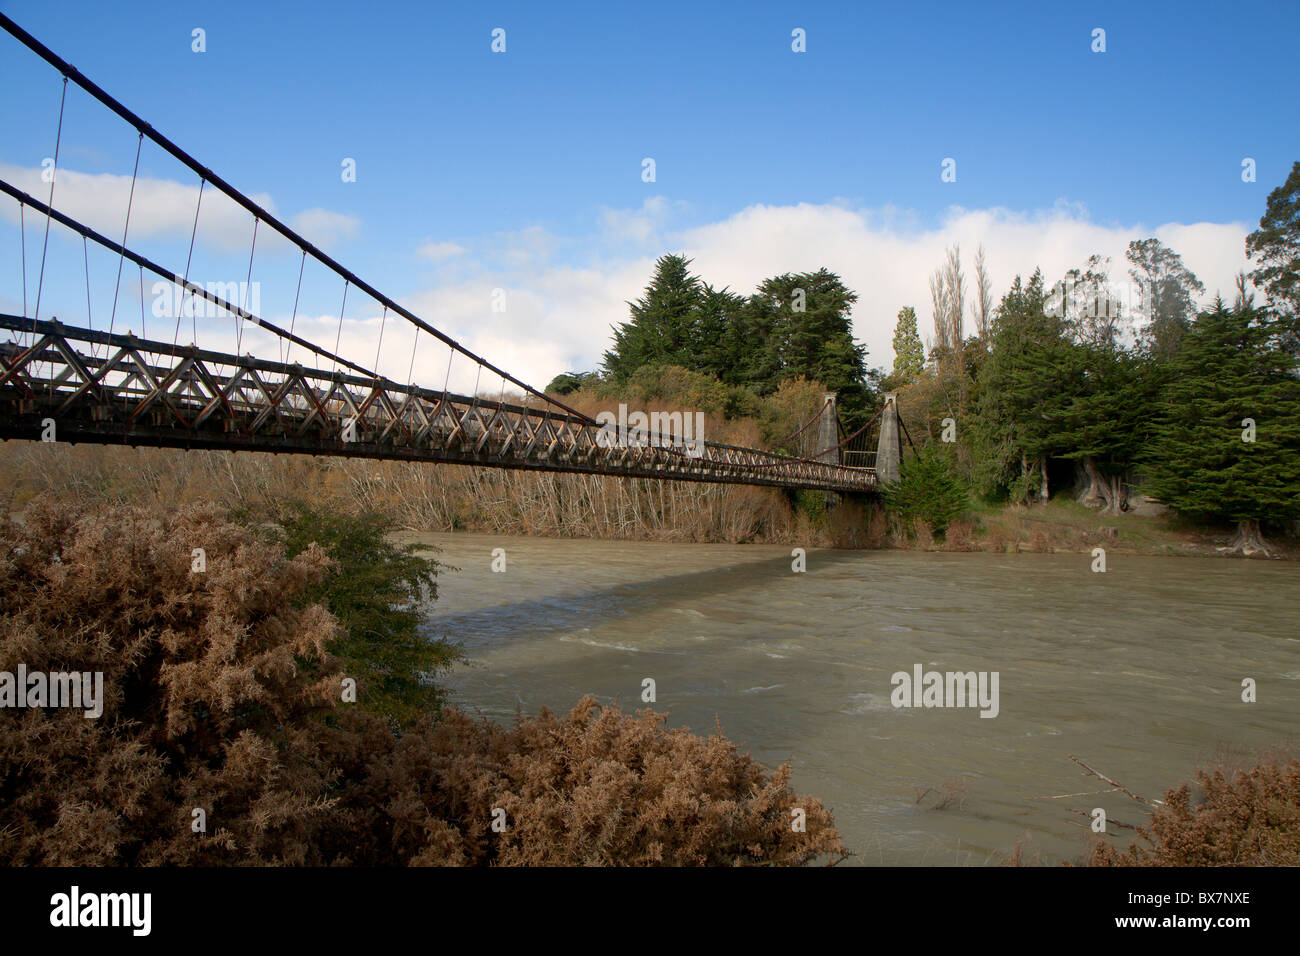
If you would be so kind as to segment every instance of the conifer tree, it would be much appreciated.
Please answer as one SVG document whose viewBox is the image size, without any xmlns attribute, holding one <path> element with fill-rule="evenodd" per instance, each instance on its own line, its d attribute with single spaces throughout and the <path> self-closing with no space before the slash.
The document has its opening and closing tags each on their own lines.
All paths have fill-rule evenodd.
<svg viewBox="0 0 1300 956">
<path fill-rule="evenodd" d="M 700 279 L 688 271 L 691 261 L 680 255 L 665 255 L 657 261 L 654 275 L 643 296 L 630 304 L 631 320 L 614 327 L 614 346 L 604 354 L 603 366 L 606 373 L 622 383 L 640 367 L 647 364 L 674 365 L 693 368 L 698 360 L 699 336 L 698 322 L 704 287 Z"/>
<path fill-rule="evenodd" d="M 924 365 L 924 349 L 918 332 L 916 311 L 912 306 L 906 306 L 899 311 L 893 341 L 895 356 L 893 371 L 895 376 L 910 381 L 920 375 Z"/>
<path fill-rule="evenodd" d="M 1212 310 L 1201 314 L 1188 332 L 1160 397 L 1150 445 L 1145 454 L 1147 485 L 1158 498 L 1196 521 L 1233 521 L 1238 527 L 1228 549 L 1246 554 L 1271 552 L 1262 535 L 1262 523 L 1300 518 L 1300 379 L 1283 339 L 1290 324 L 1270 311 L 1245 305 L 1229 310 L 1219 299 Z"/>
</svg>

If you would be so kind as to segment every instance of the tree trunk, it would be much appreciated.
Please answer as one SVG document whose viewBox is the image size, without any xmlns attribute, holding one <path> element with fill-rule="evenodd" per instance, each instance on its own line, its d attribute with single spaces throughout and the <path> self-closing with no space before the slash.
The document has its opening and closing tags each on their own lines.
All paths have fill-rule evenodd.
<svg viewBox="0 0 1300 956">
<path fill-rule="evenodd" d="M 1045 504 L 1049 501 L 1048 463 L 1045 455 L 1040 460 L 1041 479 L 1040 496 L 1041 503 Z"/>
<path fill-rule="evenodd" d="M 1109 477 L 1109 492 L 1107 505 L 1102 513 L 1117 515 L 1126 508 L 1126 502 L 1127 496 L 1125 492 L 1123 477 L 1118 475 Z"/>
<path fill-rule="evenodd" d="M 1261 554 L 1267 557 L 1273 557 L 1274 553 L 1262 537 L 1258 520 L 1239 520 L 1236 533 L 1226 548 L 1218 549 L 1227 553 L 1239 553 L 1247 557 L 1257 554 Z"/>
<path fill-rule="evenodd" d="M 1087 484 L 1077 496 L 1078 503 L 1090 508 L 1101 507 L 1106 508 L 1109 504 L 1109 498 L 1106 492 L 1104 480 L 1092 456 L 1086 456 L 1082 461 L 1082 469 L 1087 480 Z"/>
</svg>

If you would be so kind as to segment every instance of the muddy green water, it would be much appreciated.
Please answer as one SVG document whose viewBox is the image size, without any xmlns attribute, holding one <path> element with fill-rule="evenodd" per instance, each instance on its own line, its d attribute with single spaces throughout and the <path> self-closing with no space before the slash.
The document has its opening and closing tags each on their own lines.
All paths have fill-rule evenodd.
<svg viewBox="0 0 1300 956">
<path fill-rule="evenodd" d="M 1010 555 L 808 551 L 806 574 L 792 574 L 790 548 L 583 541 L 451 534 L 408 536 L 441 547 L 441 560 L 460 569 L 443 571 L 427 629 L 462 643 L 471 660 L 444 680 L 455 702 L 500 720 L 546 707 L 564 712 L 587 693 L 639 709 L 643 678 L 656 681 L 656 709 L 670 713 L 670 724 L 708 733 L 718 720 L 728 737 L 769 767 L 790 759 L 796 788 L 829 804 L 855 864 L 989 865 L 1024 835 L 1049 861 L 1075 856 L 1084 844 L 1088 820 L 1069 811 L 1103 806 L 1112 820 L 1142 822 L 1141 808 L 1121 793 L 1049 798 L 1107 788 L 1068 760 L 1071 753 L 1140 794 L 1157 797 L 1225 749 L 1260 748 L 1300 736 L 1300 569 L 1291 563 L 1110 555 L 1106 574 L 1092 573 L 1089 555 Z M 925 670 L 999 672 L 999 714 L 990 720 L 973 708 L 894 708 L 891 675 L 920 663 Z M 964 784 L 964 804 L 937 811 L 915 801 L 919 791 Z M 1243 678 L 1257 683 L 1257 703 L 1242 702 Z M 492 549 L 505 548 L 506 572 L 492 572 Z"/>
</svg>

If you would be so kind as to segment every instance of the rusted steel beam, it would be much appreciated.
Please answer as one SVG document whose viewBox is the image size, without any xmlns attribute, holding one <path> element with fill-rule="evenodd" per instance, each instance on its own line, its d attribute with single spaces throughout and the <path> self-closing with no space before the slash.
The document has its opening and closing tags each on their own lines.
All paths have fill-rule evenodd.
<svg viewBox="0 0 1300 956">
<path fill-rule="evenodd" d="M 656 439 L 639 443 L 609 443 L 601 428 L 545 408 L 540 409 L 399 385 L 382 378 L 356 376 L 154 342 L 15 317 L 0 316 L 0 329 L 38 333 L 39 348 L 0 343 L 5 378 L 0 381 L 0 437 L 38 438 L 42 417 L 56 417 L 60 440 L 198 448 L 223 448 L 468 464 L 493 467 L 857 492 L 875 491 L 875 470 L 788 456 L 756 449 L 701 442 L 695 455 Z M 118 351 L 100 363 L 77 346 L 105 344 Z"/>
</svg>

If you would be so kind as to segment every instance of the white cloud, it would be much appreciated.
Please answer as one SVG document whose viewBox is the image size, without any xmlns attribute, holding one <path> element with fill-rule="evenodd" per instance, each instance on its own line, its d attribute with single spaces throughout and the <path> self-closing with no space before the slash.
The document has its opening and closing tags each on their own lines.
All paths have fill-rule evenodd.
<svg viewBox="0 0 1300 956">
<path fill-rule="evenodd" d="M 360 220 L 352 216 L 317 207 L 306 210 L 294 216 L 290 221 L 291 227 L 305 238 L 322 249 L 330 250 L 340 242 L 355 236 L 360 226 Z"/>
<path fill-rule="evenodd" d="M 1102 226 L 1089 221 L 1082 207 L 1060 202 L 1049 212 L 1028 215 L 1001 208 L 977 210 L 951 209 L 938 229 L 902 232 L 877 223 L 881 214 L 822 205 L 752 206 L 721 222 L 688 230 L 679 236 L 681 249 L 694 260 L 694 269 L 712 283 L 748 293 L 765 277 L 782 272 L 812 271 L 822 266 L 840 274 L 848 286 L 860 294 L 853 316 L 856 336 L 869 346 L 869 365 L 892 367 L 892 335 L 898 309 L 908 304 L 916 308 L 923 337 L 933 335 L 928 279 L 951 243 L 959 241 L 969 285 L 973 290 L 973 259 L 977 246 L 983 243 L 996 303 L 1018 272 L 1026 278 L 1040 266 L 1049 285 L 1096 253 L 1111 257 L 1111 278 L 1116 284 L 1127 281 L 1128 264 L 1124 257 L 1129 241 L 1154 235 L 1175 251 L 1206 286 L 1206 303 L 1218 288 L 1228 297 L 1238 268 L 1250 269 L 1244 255 L 1245 223 Z"/>
<path fill-rule="evenodd" d="M 429 242 L 417 248 L 417 255 L 431 262 L 436 263 L 462 255 L 467 251 L 464 247 L 452 242 Z"/>
<path fill-rule="evenodd" d="M 660 194 L 645 200 L 639 209 L 629 210 L 603 207 L 600 214 L 600 221 L 606 243 L 625 244 L 641 248 L 661 241 L 663 232 L 669 221 L 687 210 L 690 205 L 681 201 L 672 201 Z"/>
<path fill-rule="evenodd" d="M 860 297 L 853 314 L 855 334 L 868 345 L 870 366 L 892 366 L 892 333 L 898 310 L 907 304 L 916 307 L 923 337 L 932 337 L 928 279 L 950 243 L 959 241 L 971 289 L 975 247 L 984 244 L 996 302 L 1018 272 L 1027 278 L 1038 265 L 1050 284 L 1094 253 L 1111 256 L 1112 281 L 1127 280 L 1126 247 L 1131 240 L 1154 235 L 1175 250 L 1206 285 L 1205 303 L 1218 291 L 1229 297 L 1238 268 L 1249 268 L 1242 245 L 1249 227 L 1242 223 L 1096 224 L 1081 205 L 1062 202 L 1043 212 L 1020 212 L 1002 208 L 949 210 L 938 227 L 919 227 L 915 213 L 895 208 L 861 209 L 842 203 L 747 207 L 720 221 L 674 230 L 668 227 L 684 205 L 657 196 L 633 210 L 600 209 L 585 237 L 561 237 L 538 225 L 473 241 L 474 255 L 454 242 L 428 242 L 416 251 L 427 260 L 444 263 L 441 285 L 399 297 L 405 306 L 450 337 L 538 388 L 562 371 L 596 368 L 610 343 L 610 326 L 628 319 L 627 302 L 641 296 L 658 255 L 680 251 L 694 260 L 693 269 L 715 286 L 749 294 L 766 276 L 823 268 L 837 272 Z M 340 333 L 337 314 L 290 317 L 295 276 L 286 273 L 283 298 L 266 317 L 324 346 L 368 367 L 374 364 L 381 324 L 384 332 L 378 370 L 396 380 L 407 381 L 415 337 L 412 325 L 390 314 L 385 321 L 372 304 L 351 301 Z M 189 235 L 196 188 L 157 182 L 137 195 L 131 228 Z M 125 193 L 114 210 L 120 178 L 63 173 L 55 197 L 105 217 L 125 211 Z M 328 242 L 357 233 L 356 218 L 315 208 L 293 220 L 313 241 Z M 414 380 L 434 388 L 447 380 L 448 348 L 422 333 L 415 361 Z M 213 222 L 235 248 L 246 247 L 249 221 L 243 209 L 226 216 L 214 201 Z M 278 356 L 280 346 L 261 329 L 247 329 L 239 350 Z M 469 359 L 453 360 L 450 385 L 465 392 L 476 384 Z M 234 324 L 214 323 L 208 347 L 221 348 Z M 492 311 L 494 289 L 505 290 L 505 312 Z M 22 187 L 38 195 L 39 171 Z M 480 390 L 499 389 L 500 380 L 479 380 Z M 13 167 L 0 168 L 0 174 L 14 182 Z M 208 225 L 209 196 L 204 194 L 204 225 Z M 16 222 L 16 203 L 3 213 Z"/>
<path fill-rule="evenodd" d="M 659 236 L 652 252 L 600 259 L 584 267 L 552 264 L 550 255 L 563 241 L 536 227 L 499 237 L 493 267 L 466 261 L 480 270 L 451 285 L 411 295 L 404 304 L 446 333 L 531 384 L 542 387 L 559 371 L 596 368 L 610 341 L 610 326 L 628 318 L 627 302 L 640 296 L 650 277 L 656 256 L 678 250 L 694 260 L 693 268 L 713 285 L 747 294 L 770 275 L 827 268 L 838 273 L 860 297 L 853 314 L 855 334 L 868 345 L 870 366 L 892 367 L 892 336 L 897 313 L 905 304 L 916 308 L 923 337 L 933 336 L 927 279 L 953 241 L 960 243 L 971 292 L 974 252 L 983 242 L 996 304 L 1018 272 L 1026 278 L 1040 266 L 1049 285 L 1095 253 L 1110 256 L 1113 284 L 1127 282 L 1128 263 L 1123 256 L 1130 240 L 1154 235 L 1175 250 L 1206 285 L 1205 303 L 1219 290 L 1230 296 L 1238 268 L 1250 268 L 1244 257 L 1245 223 L 1097 225 L 1081 205 L 1059 202 L 1051 210 L 1027 214 L 1000 208 L 976 210 L 952 208 L 938 228 L 917 229 L 912 214 L 897 209 L 857 210 L 840 205 L 751 206 L 722 221 Z M 667 209 L 651 200 L 638 211 L 602 210 L 590 244 L 603 252 L 611 227 L 634 239 L 655 234 L 646 224 Z M 506 312 L 491 312 L 492 289 L 506 289 Z M 440 384 L 447 357 L 443 350 L 441 366 L 430 367 Z"/>
<path fill-rule="evenodd" d="M 132 176 L 108 174 L 86 174 L 65 167 L 56 173 L 52 207 L 116 241 L 120 241 L 129 203 L 130 223 L 128 246 L 135 240 L 158 237 L 189 239 L 194 226 L 197 207 L 199 211 L 198 241 L 212 243 L 225 250 L 247 249 L 251 239 L 252 215 L 215 189 L 205 187 L 199 207 L 199 185 L 147 177 L 137 177 L 132 195 Z M 50 184 L 41 180 L 42 169 L 0 164 L 0 177 L 43 203 L 50 202 Z M 7 199 L 0 203 L 0 214 L 7 222 L 18 223 L 18 204 Z M 250 198 L 274 214 L 276 206 L 267 194 L 253 194 Z M 31 209 L 26 222 L 32 223 Z"/>
</svg>

